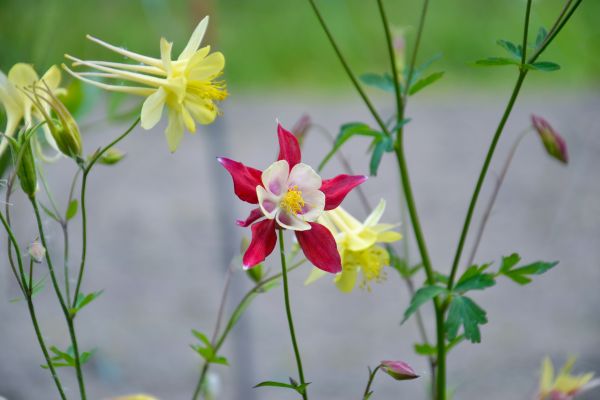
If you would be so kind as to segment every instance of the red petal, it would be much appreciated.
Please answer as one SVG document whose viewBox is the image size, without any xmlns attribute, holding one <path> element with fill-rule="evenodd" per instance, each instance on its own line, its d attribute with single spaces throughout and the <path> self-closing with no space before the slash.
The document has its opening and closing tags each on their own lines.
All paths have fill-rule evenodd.
<svg viewBox="0 0 600 400">
<path fill-rule="evenodd" d="M 247 269 L 252 267 L 262 262 L 274 249 L 277 239 L 275 227 L 275 220 L 266 219 L 266 220 L 252 224 L 252 239 L 250 244 L 243 257 L 243 267 Z"/>
<path fill-rule="evenodd" d="M 252 210 L 246 220 L 238 220 L 237 219 L 236 224 L 241 227 L 247 227 L 251 225 L 253 223 L 260 218 L 264 216 L 263 211 L 259 208 L 257 208 Z"/>
<path fill-rule="evenodd" d="M 301 153 L 299 144 L 298 140 L 295 135 L 290 132 L 282 127 L 281 124 L 278 124 L 278 135 L 280 150 L 278 160 L 285 160 L 288 162 L 290 170 L 297 164 L 301 161 Z"/>
<path fill-rule="evenodd" d="M 323 180 L 320 191 L 324 193 L 326 197 L 325 210 L 330 210 L 338 207 L 347 195 L 352 189 L 366 181 L 368 177 L 366 176 L 355 176 L 343 174 L 327 180 Z"/>
<path fill-rule="evenodd" d="M 235 194 L 242 200 L 253 204 L 257 204 L 258 200 L 256 192 L 256 187 L 262 185 L 261 180 L 262 171 L 249 167 L 248 167 L 241 163 L 227 158 L 219 157 L 217 159 L 226 170 L 231 174 L 233 181 Z"/>
<path fill-rule="evenodd" d="M 307 259 L 318 268 L 327 272 L 336 273 L 342 271 L 341 260 L 334 237 L 326 227 L 317 223 L 309 222 L 311 229 L 304 231 L 296 231 L 296 237 Z"/>
</svg>

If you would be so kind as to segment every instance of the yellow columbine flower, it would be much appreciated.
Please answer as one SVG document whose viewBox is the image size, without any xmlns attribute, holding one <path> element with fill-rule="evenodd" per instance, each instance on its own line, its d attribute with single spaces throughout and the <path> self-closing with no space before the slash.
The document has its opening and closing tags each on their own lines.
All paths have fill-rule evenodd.
<svg viewBox="0 0 600 400">
<path fill-rule="evenodd" d="M 49 91 L 53 96 L 67 93 L 64 88 L 60 88 L 61 75 L 59 67 L 53 66 L 40 78 L 32 66 L 24 63 L 16 63 L 9 71 L 7 76 L 0 71 L 0 102 L 6 111 L 7 123 L 3 135 L 13 137 L 22 121 L 26 127 L 31 127 L 34 123 L 44 121 L 44 112 L 48 114 L 50 106 L 46 104 L 42 105 L 43 109 L 38 108 L 26 93 L 27 90 L 38 89 Z M 58 149 L 48 127 L 44 126 L 45 141 L 58 151 Z M 8 142 L 3 136 L 0 140 L 0 156 L 5 152 Z M 42 154 L 40 143 L 35 139 L 34 144 L 37 151 L 46 161 L 50 159 Z"/>
<path fill-rule="evenodd" d="M 164 105 L 168 110 L 168 125 L 165 132 L 169 148 L 172 152 L 176 150 L 183 136 L 184 127 L 193 134 L 197 123 L 208 124 L 213 122 L 219 111 L 215 103 L 228 97 L 224 82 L 216 79 L 221 75 L 225 64 L 224 55 L 219 52 L 210 53 L 210 46 L 199 48 L 208 24 L 207 16 L 197 26 L 185 48 L 176 60 L 171 59 L 172 44 L 162 37 L 160 43 L 160 58 L 149 57 L 111 45 L 88 35 L 88 39 L 104 47 L 139 63 L 135 64 L 101 61 L 86 61 L 66 55 L 72 61 L 74 66 L 86 66 L 91 68 L 94 72 L 75 72 L 63 65 L 68 72 L 77 78 L 104 89 L 147 97 L 143 104 L 141 114 L 141 124 L 144 129 L 150 129 L 156 125 L 161 118 Z M 132 81 L 136 86 L 126 86 L 101 82 L 90 78 Z"/>
<path fill-rule="evenodd" d="M 334 235 L 342 261 L 342 272 L 336 276 L 335 283 L 342 292 L 350 292 L 356 284 L 359 270 L 362 274 L 361 287 L 370 290 L 370 281 L 380 282 L 386 278 L 383 268 L 390 264 L 389 255 L 386 249 L 377 243 L 389 243 L 397 241 L 402 238 L 401 234 L 392 230 L 396 225 L 379 223 L 385 209 L 385 202 L 383 198 L 378 205 L 366 219 L 363 224 L 339 206 L 333 210 L 324 212 L 317 221 L 327 227 Z M 309 284 L 326 274 L 318 269 L 314 269 L 305 283 Z"/>
<path fill-rule="evenodd" d="M 538 394 L 538 400 L 571 400 L 577 395 L 594 387 L 600 385 L 600 379 L 592 380 L 595 374 L 589 373 L 578 375 L 571 375 L 572 368 L 575 362 L 575 358 L 571 357 L 566 363 L 556 377 L 554 377 L 554 368 L 551 359 L 546 357 L 542 364 L 539 393 Z"/>
</svg>

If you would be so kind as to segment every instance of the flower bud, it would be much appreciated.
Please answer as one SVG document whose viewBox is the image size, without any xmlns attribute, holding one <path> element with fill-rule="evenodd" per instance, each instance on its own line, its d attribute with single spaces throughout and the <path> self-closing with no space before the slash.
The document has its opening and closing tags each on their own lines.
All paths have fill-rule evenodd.
<svg viewBox="0 0 600 400">
<path fill-rule="evenodd" d="M 46 253 L 46 249 L 44 247 L 40 242 L 36 240 L 30 244 L 28 248 L 28 252 L 32 260 L 37 263 L 41 263 L 42 262 L 44 258 Z"/>
<path fill-rule="evenodd" d="M 122 160 L 126 155 L 126 153 L 125 153 L 120 150 L 116 148 L 110 148 L 99 158 L 98 162 L 104 165 L 112 165 L 116 164 Z"/>
<path fill-rule="evenodd" d="M 31 130 L 27 130 L 20 135 L 18 141 L 10 141 L 15 154 L 16 162 L 16 173 L 22 190 L 29 196 L 33 196 L 37 190 L 37 176 L 35 162 L 31 144 L 31 137 L 33 132 Z"/>
<path fill-rule="evenodd" d="M 546 150 L 549 155 L 563 163 L 568 163 L 568 159 L 567 146 L 565 141 L 544 118 L 532 114 L 531 118 L 533 126 L 540 138 Z"/>
<path fill-rule="evenodd" d="M 393 378 L 397 380 L 410 380 L 415 379 L 419 377 L 410 366 L 406 363 L 402 361 L 382 361 L 380 365 L 383 371 L 389 375 Z"/>
</svg>

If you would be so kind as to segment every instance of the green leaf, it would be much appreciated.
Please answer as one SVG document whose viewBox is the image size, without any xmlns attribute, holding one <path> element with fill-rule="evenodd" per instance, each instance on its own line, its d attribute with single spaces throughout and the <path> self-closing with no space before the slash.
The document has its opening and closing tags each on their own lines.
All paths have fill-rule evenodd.
<svg viewBox="0 0 600 400">
<path fill-rule="evenodd" d="M 394 92 L 395 88 L 394 87 L 394 83 L 392 75 L 386 74 L 382 75 L 374 73 L 367 73 L 360 76 L 359 78 L 364 84 L 389 92 Z"/>
<path fill-rule="evenodd" d="M 213 347 L 211 342 L 205 334 L 201 332 L 194 329 L 192 329 L 192 334 L 198 339 L 206 345 L 206 347 L 212 348 Z"/>
<path fill-rule="evenodd" d="M 414 295 L 409 306 L 405 312 L 404 317 L 401 323 L 403 323 L 422 305 L 428 301 L 443 293 L 447 293 L 447 289 L 443 287 L 434 285 L 431 285 L 420 288 Z"/>
<path fill-rule="evenodd" d="M 443 53 L 437 53 L 427 60 L 421 64 L 414 70 L 409 87 L 413 85 L 417 81 L 418 81 L 425 71 L 425 70 L 429 68 L 433 63 L 442 58 Z M 405 81 L 408 81 L 408 76 L 410 72 L 410 68 L 406 68 L 403 73 Z"/>
<path fill-rule="evenodd" d="M 545 262 L 539 261 L 515 269 L 511 269 L 506 271 L 500 272 L 510 279 L 517 283 L 521 285 L 526 285 L 532 281 L 531 275 L 540 275 L 551 269 L 557 265 L 559 261 L 551 262 Z"/>
<path fill-rule="evenodd" d="M 191 345 L 191 348 L 194 350 L 208 362 L 210 363 L 215 357 L 214 351 L 212 347 L 203 347 L 199 345 Z"/>
<path fill-rule="evenodd" d="M 420 355 L 427 356 L 433 356 L 437 355 L 437 350 L 436 346 L 426 343 L 415 343 L 414 348 L 415 352 Z M 464 340 L 464 335 L 460 335 L 455 338 L 446 344 L 446 352 L 448 353 L 458 344 Z"/>
<path fill-rule="evenodd" d="M 384 153 L 393 150 L 393 144 L 391 138 L 387 136 L 384 136 L 380 139 L 378 139 L 374 148 L 370 162 L 370 176 L 376 176 L 382 157 Z"/>
<path fill-rule="evenodd" d="M 281 388 L 292 389 L 302 395 L 305 391 L 307 386 L 310 384 L 309 382 L 304 384 L 295 385 L 290 383 L 286 383 L 274 381 L 264 381 L 254 386 L 254 388 L 263 387 L 277 387 Z"/>
<path fill-rule="evenodd" d="M 437 271 L 434 271 L 434 280 L 436 283 L 440 283 L 444 285 L 447 285 L 449 281 L 449 279 L 448 275 L 443 274 Z"/>
<path fill-rule="evenodd" d="M 558 70 L 561 68 L 560 65 L 553 62 L 547 61 L 541 61 L 531 64 L 525 64 L 525 67 L 530 69 L 537 70 L 545 72 L 550 72 Z"/>
<path fill-rule="evenodd" d="M 520 255 L 516 253 L 511 254 L 502 258 L 502 263 L 501 267 L 499 271 L 500 274 L 504 274 L 507 270 L 508 271 L 516 265 L 521 259 Z"/>
<path fill-rule="evenodd" d="M 78 209 L 78 201 L 75 199 L 73 199 L 69 204 L 65 216 L 67 220 L 69 220 L 73 218 L 77 213 Z"/>
<path fill-rule="evenodd" d="M 489 263 L 479 267 L 474 265 L 470 267 L 462 274 L 453 290 L 457 293 L 465 292 L 471 290 L 481 290 L 495 285 L 494 274 L 486 273 L 483 272 L 489 267 Z"/>
<path fill-rule="evenodd" d="M 489 57 L 486 59 L 484 59 L 476 61 L 475 64 L 479 66 L 495 66 L 516 65 L 520 65 L 520 62 L 516 60 L 508 58 L 502 57 Z"/>
<path fill-rule="evenodd" d="M 60 218 L 46 206 L 42 203 L 41 202 L 39 203 L 44 212 L 52 219 L 58 222 L 61 222 Z"/>
<path fill-rule="evenodd" d="M 509 41 L 500 39 L 502 40 L 497 40 L 497 44 L 503 48 L 516 58 L 519 59 L 522 57 L 522 49 L 520 49 L 520 47 Z"/>
<path fill-rule="evenodd" d="M 432 84 L 443 77 L 444 73 L 443 71 L 439 72 L 435 72 L 419 80 L 413 85 L 411 85 L 409 91 L 409 95 L 413 95 L 426 87 Z"/>
<path fill-rule="evenodd" d="M 228 362 L 227 358 L 226 358 L 222 356 L 215 356 L 209 361 L 212 363 L 222 365 L 229 366 L 229 362 Z"/>
<path fill-rule="evenodd" d="M 121 161 L 127 154 L 116 148 L 110 147 L 98 160 L 99 163 L 107 166 L 114 165 Z"/>
<path fill-rule="evenodd" d="M 459 328 L 462 324 L 464 331 L 464 337 L 474 343 L 479 343 L 481 340 L 479 325 L 487 323 L 486 311 L 481 308 L 472 300 L 468 297 L 459 295 L 452 298 L 449 309 L 446 324 L 447 336 L 449 340 L 454 340 L 457 336 Z"/>
<path fill-rule="evenodd" d="M 548 33 L 546 29 L 543 26 L 539 28 L 536 39 L 535 43 L 535 47 L 538 48 L 539 48 L 545 39 Z"/>
<path fill-rule="evenodd" d="M 322 170 L 326 164 L 331 158 L 341 147 L 344 143 L 352 137 L 357 135 L 362 136 L 368 136 L 376 138 L 381 138 L 384 134 L 371 128 L 366 124 L 362 123 L 349 123 L 341 126 L 340 131 L 335 141 L 332 149 L 321 162 L 319 165 L 318 170 Z"/>
<path fill-rule="evenodd" d="M 47 278 L 43 278 L 38 281 L 33 283 L 31 294 L 32 299 L 33 298 L 42 291 L 45 286 L 45 279 Z M 18 298 L 13 298 L 8 301 L 11 303 L 15 303 L 26 299 L 23 297 L 16 297 Z M 29 284 L 29 280 L 26 274 L 25 277 L 25 284 L 28 288 Z"/>
<path fill-rule="evenodd" d="M 72 315 L 74 315 L 80 311 L 80 310 L 100 296 L 103 292 L 103 290 L 99 290 L 101 291 L 93 292 L 91 293 L 86 295 L 82 294 L 83 293 L 78 294 L 77 299 L 75 305 L 70 311 Z"/>
</svg>

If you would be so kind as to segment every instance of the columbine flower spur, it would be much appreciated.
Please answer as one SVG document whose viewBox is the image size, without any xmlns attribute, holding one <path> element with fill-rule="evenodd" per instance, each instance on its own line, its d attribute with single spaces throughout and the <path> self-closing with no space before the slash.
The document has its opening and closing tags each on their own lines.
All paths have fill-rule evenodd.
<svg viewBox="0 0 600 400">
<path fill-rule="evenodd" d="M 160 41 L 160 58 L 148 57 L 110 44 L 88 35 L 88 39 L 118 54 L 140 63 L 134 64 L 103 61 L 85 61 L 69 55 L 65 56 L 74 62 L 72 66 L 85 66 L 91 68 L 94 72 L 76 72 L 64 65 L 65 70 L 78 79 L 107 90 L 147 97 L 143 104 L 141 114 L 141 124 L 144 129 L 151 129 L 160 121 L 165 104 L 168 111 L 168 124 L 165 133 L 170 151 L 174 152 L 181 141 L 185 128 L 193 134 L 196 129 L 196 123 L 209 124 L 214 121 L 219 112 L 216 101 L 224 100 L 227 96 L 225 82 L 216 79 L 221 76 L 225 63 L 224 55 L 218 51 L 210 54 L 210 45 L 199 49 L 208 25 L 207 16 L 197 26 L 185 48 L 176 60 L 171 59 L 172 44 L 162 37 Z M 105 78 L 111 80 L 122 80 L 132 82 L 142 86 L 128 86 L 106 83 L 90 78 Z"/>
<path fill-rule="evenodd" d="M 278 136 L 280 148 L 278 160 L 263 171 L 248 167 L 241 163 L 222 157 L 217 159 L 232 176 L 236 195 L 242 200 L 252 204 L 258 204 L 245 221 L 238 221 L 238 225 L 243 227 L 252 226 L 252 240 L 243 257 L 244 268 L 250 268 L 262 262 L 273 250 L 277 240 L 276 229 L 293 230 L 306 258 L 318 268 L 327 272 L 336 273 L 341 271 L 341 262 L 334 238 L 330 231 L 319 223 L 315 222 L 324 210 L 331 210 L 339 206 L 345 197 L 352 189 L 366 180 L 366 176 L 339 175 L 332 179 L 324 180 L 309 166 L 301 162 L 300 146 L 296 137 L 278 124 Z"/>
</svg>

